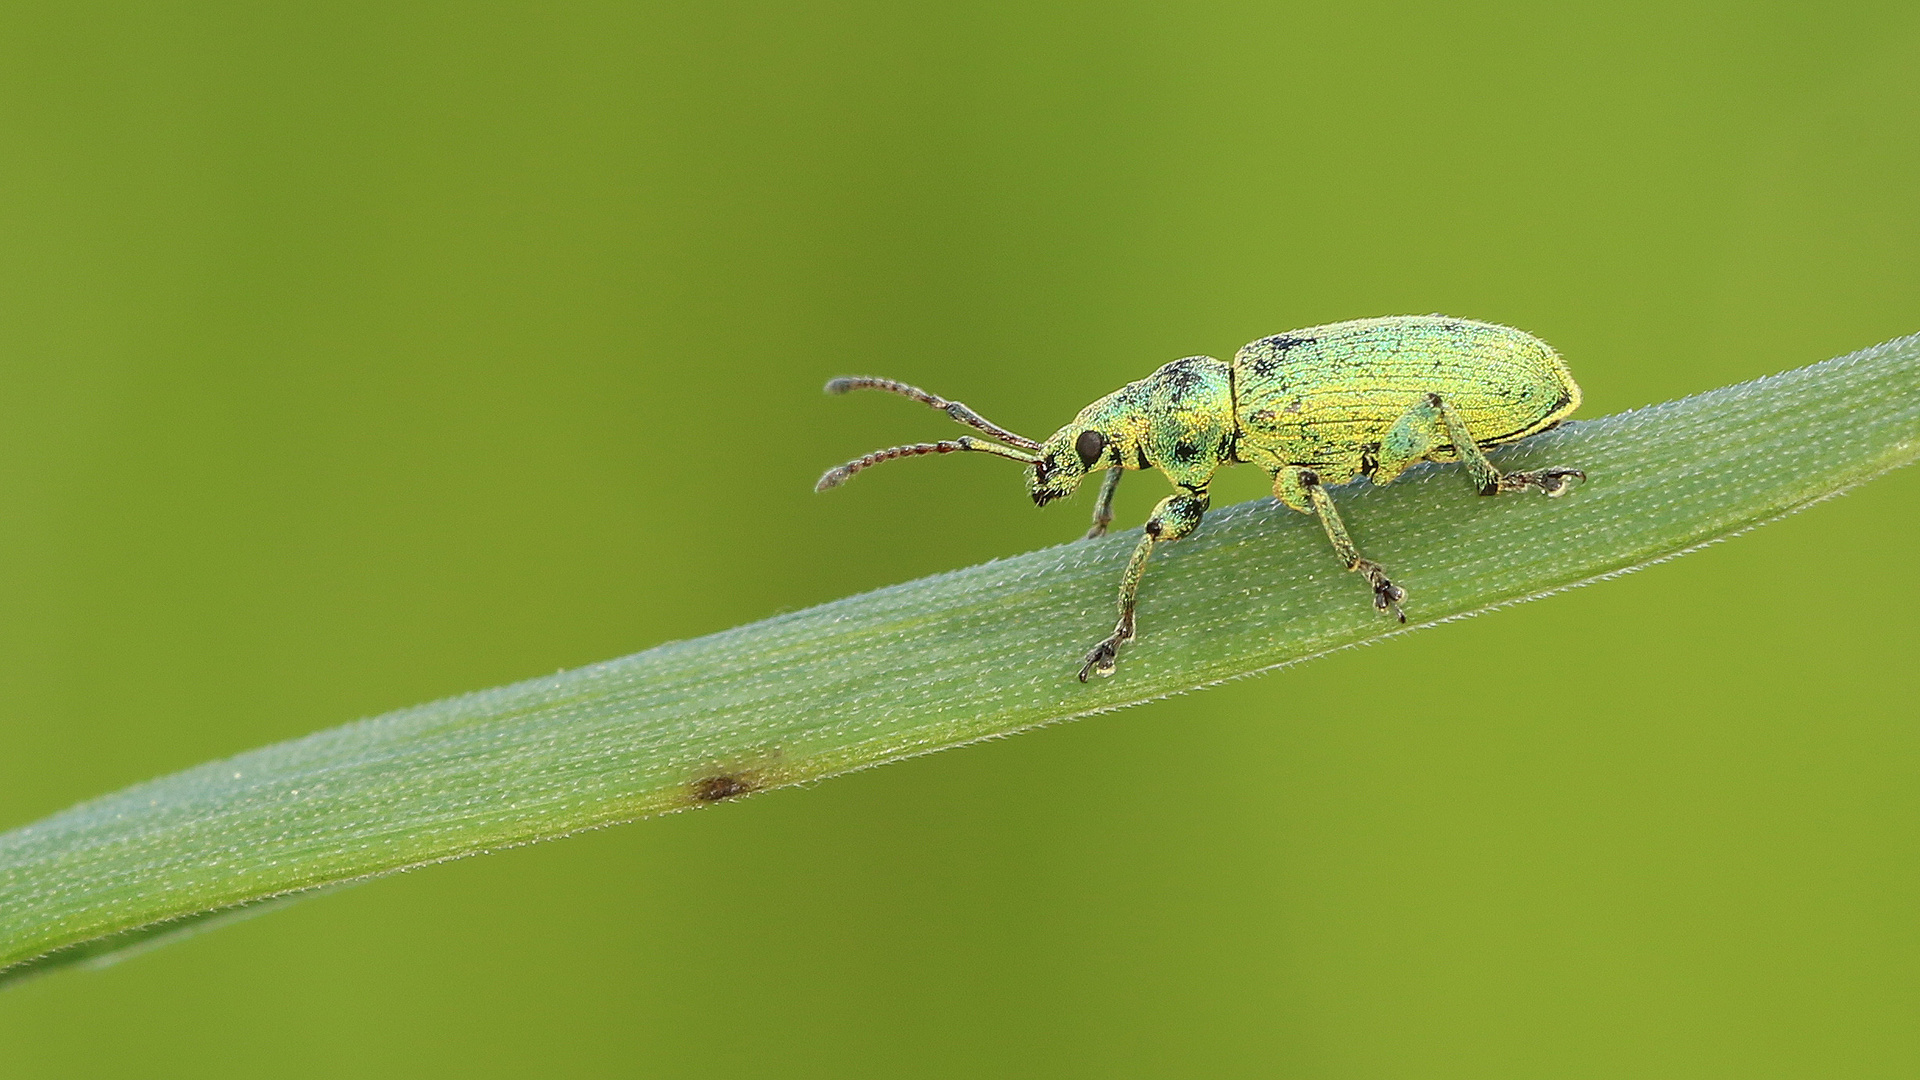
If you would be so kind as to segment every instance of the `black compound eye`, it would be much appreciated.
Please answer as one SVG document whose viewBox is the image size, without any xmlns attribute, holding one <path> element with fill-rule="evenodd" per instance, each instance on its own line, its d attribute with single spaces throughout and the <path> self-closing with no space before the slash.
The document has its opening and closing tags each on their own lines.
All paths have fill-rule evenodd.
<svg viewBox="0 0 1920 1080">
<path fill-rule="evenodd" d="M 1080 433 L 1076 440 L 1075 449 L 1084 466 L 1090 468 L 1102 457 L 1108 441 L 1099 431 L 1087 430 Z"/>
</svg>

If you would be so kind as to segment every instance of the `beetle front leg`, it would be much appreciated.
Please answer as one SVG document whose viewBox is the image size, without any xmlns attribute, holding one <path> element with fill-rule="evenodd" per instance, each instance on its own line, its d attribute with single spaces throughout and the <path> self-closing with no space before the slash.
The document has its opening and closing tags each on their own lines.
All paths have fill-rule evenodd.
<svg viewBox="0 0 1920 1080">
<path fill-rule="evenodd" d="M 1198 527 L 1209 504 L 1209 492 L 1203 489 L 1198 491 L 1183 491 L 1160 501 L 1147 521 L 1141 538 L 1130 557 L 1122 578 L 1118 600 L 1119 618 L 1113 633 L 1087 654 L 1079 674 L 1080 681 L 1086 682 L 1090 674 L 1113 675 L 1119 647 L 1135 638 L 1135 610 L 1138 587 L 1146 565 L 1157 543 L 1174 541 L 1189 535 Z"/>
<path fill-rule="evenodd" d="M 1374 594 L 1374 605 L 1379 611 L 1392 613 L 1403 624 L 1406 620 L 1400 605 L 1406 597 L 1405 591 L 1391 582 L 1380 565 L 1360 555 L 1318 475 L 1310 469 L 1300 466 L 1286 466 L 1275 472 L 1274 494 L 1279 501 L 1297 511 L 1314 513 L 1318 516 L 1337 554 L 1350 570 L 1360 573 L 1368 582 Z"/>
<path fill-rule="evenodd" d="M 1578 469 L 1558 467 L 1526 472 L 1500 473 L 1473 438 L 1460 411 L 1440 394 L 1429 394 L 1398 420 L 1383 439 L 1372 481 L 1377 484 L 1388 483 L 1415 462 L 1424 459 L 1439 442 L 1442 430 L 1482 496 L 1518 491 L 1534 486 L 1552 498 L 1567 493 L 1573 480 L 1585 480 L 1585 473 Z"/>
<path fill-rule="evenodd" d="M 1100 489 L 1093 516 L 1092 526 L 1086 534 L 1085 539 L 1095 539 L 1105 535 L 1113 517 L 1113 503 L 1117 487 L 1125 471 L 1121 466 L 1115 466 L 1108 469 Z"/>
</svg>

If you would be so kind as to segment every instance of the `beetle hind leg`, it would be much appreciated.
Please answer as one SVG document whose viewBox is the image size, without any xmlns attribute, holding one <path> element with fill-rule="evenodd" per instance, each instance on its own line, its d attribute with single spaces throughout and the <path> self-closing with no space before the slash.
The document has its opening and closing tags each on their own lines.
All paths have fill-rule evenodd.
<svg viewBox="0 0 1920 1080">
<path fill-rule="evenodd" d="M 1397 421 L 1383 439 L 1372 481 L 1377 484 L 1387 483 L 1417 461 L 1433 458 L 1435 448 L 1451 443 L 1453 452 L 1448 459 L 1457 457 L 1466 468 L 1480 495 L 1493 495 L 1536 488 L 1552 498 L 1566 494 L 1573 481 L 1587 478 L 1583 470 L 1559 467 L 1523 472 L 1501 473 L 1470 434 L 1463 416 L 1451 402 L 1436 393 L 1428 394 Z"/>
</svg>

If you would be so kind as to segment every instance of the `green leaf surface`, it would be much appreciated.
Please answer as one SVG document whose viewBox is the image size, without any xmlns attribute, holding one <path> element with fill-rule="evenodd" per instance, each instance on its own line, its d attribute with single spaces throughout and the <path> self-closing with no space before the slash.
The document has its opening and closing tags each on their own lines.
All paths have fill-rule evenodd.
<svg viewBox="0 0 1920 1080">
<path fill-rule="evenodd" d="M 1156 554 L 1140 594 L 1141 638 L 1122 654 L 1118 675 L 1085 686 L 1074 679 L 1083 652 L 1111 629 L 1115 586 L 1135 536 L 1076 542 L 891 587 L 569 672 L 391 713 L 153 780 L 0 836 L 0 981 L 106 957 L 268 906 L 273 898 L 793 784 L 1165 696 L 1628 571 L 1736 533 L 1839 492 L 1920 455 L 1920 334 L 1806 368 L 1550 432 L 1493 455 L 1501 468 L 1579 466 L 1590 479 L 1561 500 L 1530 493 L 1480 499 L 1457 467 L 1424 466 L 1383 489 L 1360 483 L 1335 492 L 1358 543 L 1409 590 L 1405 628 L 1374 612 L 1365 585 L 1336 562 L 1316 521 L 1259 499 L 1212 513 L 1196 536 Z"/>
</svg>

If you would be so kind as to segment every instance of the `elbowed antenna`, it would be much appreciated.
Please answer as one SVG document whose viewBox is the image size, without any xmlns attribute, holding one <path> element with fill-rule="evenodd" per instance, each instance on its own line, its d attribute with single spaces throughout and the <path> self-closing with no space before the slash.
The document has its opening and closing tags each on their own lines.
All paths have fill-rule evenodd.
<svg viewBox="0 0 1920 1080">
<path fill-rule="evenodd" d="M 1040 443 L 1011 432 L 988 421 L 962 403 L 949 401 L 910 385 L 887 379 L 866 377 L 844 377 L 831 380 L 823 387 L 827 394 L 843 394 L 856 389 L 873 389 L 898 394 L 945 412 L 952 419 L 982 431 L 997 439 L 1027 450 L 1039 450 Z"/>
<path fill-rule="evenodd" d="M 830 380 L 823 389 L 830 394 L 843 394 L 856 389 L 873 389 L 898 394 L 942 411 L 954 420 L 975 428 L 1020 449 L 1013 449 L 966 436 L 953 440 L 898 446 L 876 451 L 827 471 L 816 484 L 816 491 L 823 491 L 842 484 L 856 473 L 884 461 L 919 455 L 965 451 L 989 453 L 1027 464 L 1035 464 L 1039 458 L 1020 450 L 1038 450 L 1042 444 L 993 424 L 962 403 L 949 401 L 910 385 L 887 379 L 866 377 L 844 377 Z"/>
<path fill-rule="evenodd" d="M 1036 456 L 962 435 L 956 440 L 898 446 L 876 451 L 827 471 L 816 484 L 816 493 L 841 485 L 854 474 L 879 463 L 898 458 L 937 453 L 943 454 L 959 451 L 969 451 L 990 453 L 1027 464 L 1034 464 L 1039 460 Z"/>
</svg>

